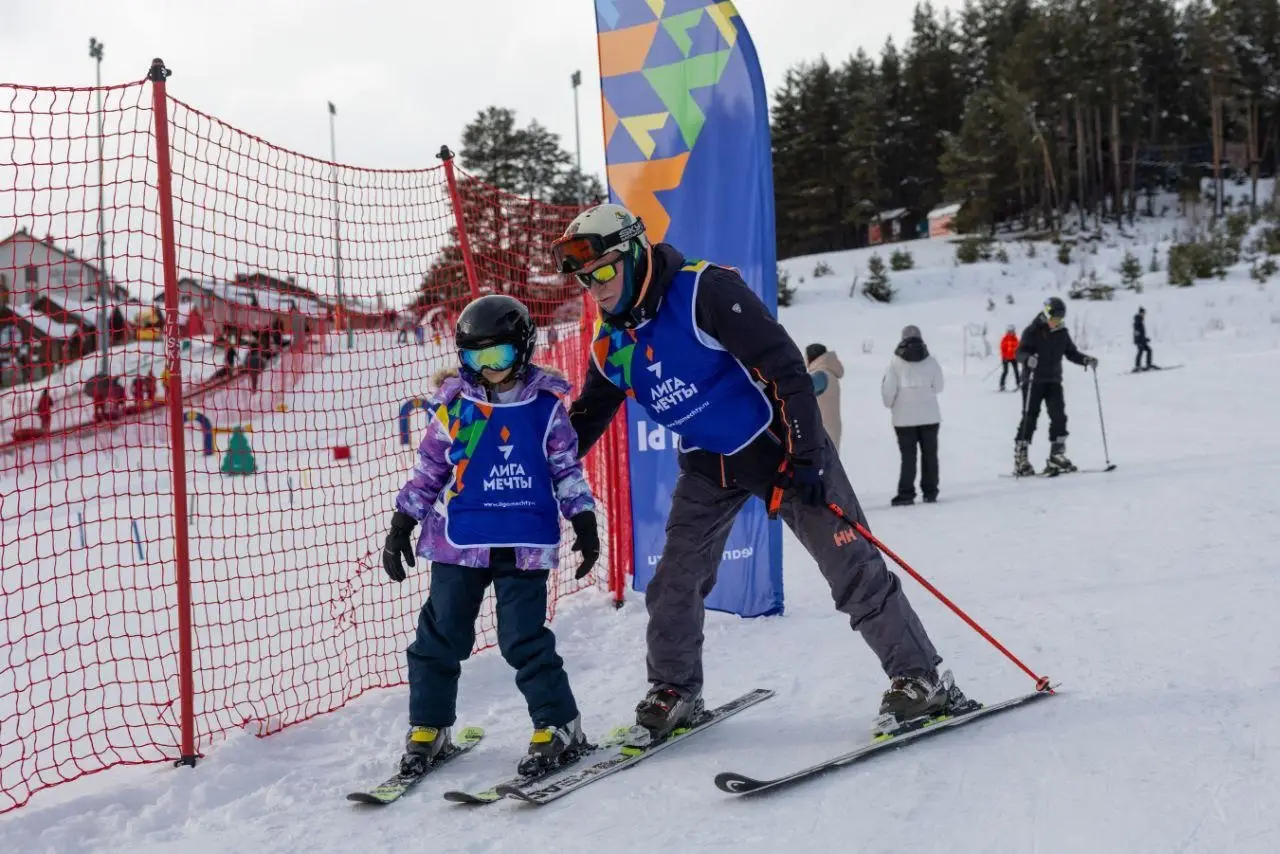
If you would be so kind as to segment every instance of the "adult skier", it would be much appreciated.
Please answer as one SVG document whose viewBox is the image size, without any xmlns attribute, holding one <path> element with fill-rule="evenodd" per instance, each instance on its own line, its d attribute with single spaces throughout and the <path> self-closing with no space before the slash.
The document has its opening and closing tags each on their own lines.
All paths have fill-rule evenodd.
<svg viewBox="0 0 1280 854">
<path fill-rule="evenodd" d="M 1134 373 L 1145 369 L 1141 368 L 1142 356 L 1146 355 L 1146 370 L 1152 370 L 1152 353 L 1145 328 L 1145 308 L 1140 306 L 1133 318 L 1133 329 L 1134 343 L 1137 349 L 1134 366 Z"/>
<path fill-rule="evenodd" d="M 1065 454 L 1065 440 L 1068 435 L 1062 380 L 1062 361 L 1064 357 L 1074 363 L 1088 368 L 1097 366 L 1097 359 L 1078 350 L 1065 325 L 1066 305 L 1059 297 L 1051 297 L 1044 302 L 1043 310 L 1023 332 L 1016 352 L 1018 361 L 1023 364 L 1023 414 L 1015 438 L 1015 476 L 1030 476 L 1036 474 L 1028 459 L 1028 451 L 1042 404 L 1046 406 L 1050 419 L 1049 436 L 1052 447 L 1043 473 L 1052 474 L 1074 471 L 1078 469 Z"/>
<path fill-rule="evenodd" d="M 552 248 L 558 270 L 575 275 L 597 304 L 600 316 L 584 385 L 569 411 L 584 454 L 599 439 L 626 398 L 633 397 L 651 419 L 677 434 L 680 472 L 671 500 L 664 549 L 646 591 L 648 692 L 636 708 L 637 724 L 659 741 L 702 710 L 704 597 L 711 591 L 731 525 L 752 495 L 767 501 L 792 530 L 828 580 L 836 606 L 875 653 L 890 681 L 879 710 L 901 721 L 941 713 L 966 699 L 947 674 L 938 675 L 941 660 L 895 575 L 889 571 L 877 550 L 852 532 L 827 506 L 831 501 L 865 526 L 866 520 L 833 445 L 822 426 L 814 386 L 798 346 L 735 270 L 688 258 L 670 244 L 650 244 L 643 222 L 622 206 L 604 203 L 580 214 Z"/>
</svg>

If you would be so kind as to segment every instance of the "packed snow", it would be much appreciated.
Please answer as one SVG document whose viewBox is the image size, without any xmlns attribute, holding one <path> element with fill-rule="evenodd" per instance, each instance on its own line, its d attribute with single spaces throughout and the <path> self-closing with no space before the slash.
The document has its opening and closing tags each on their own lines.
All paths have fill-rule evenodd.
<svg viewBox="0 0 1280 854">
<path fill-rule="evenodd" d="M 832 606 L 823 578 L 789 532 L 785 535 L 786 613 L 753 621 L 710 613 L 705 652 L 708 703 L 718 703 L 757 685 L 774 688 L 777 696 L 683 745 L 544 808 L 505 802 L 473 810 L 440 800 L 446 789 L 482 787 L 511 773 L 531 727 L 509 669 L 496 651 L 479 655 L 463 668 L 459 724 L 486 727 L 485 743 L 396 804 L 377 812 L 343 801 L 343 794 L 391 772 L 405 732 L 407 696 L 403 687 L 370 692 L 339 711 L 262 739 L 241 731 L 214 745 L 197 768 L 119 768 L 37 794 L 26 807 L 0 816 L 0 835 L 9 851 L 169 852 L 524 851 L 788 851 L 1109 852 L 1271 852 L 1280 826 L 1272 794 L 1280 785 L 1280 669 L 1274 604 L 1280 596 L 1280 440 L 1273 389 L 1280 364 L 1280 284 L 1251 282 L 1245 265 L 1186 289 L 1165 286 L 1164 256 L 1175 222 L 1141 219 L 1126 239 L 1113 234 L 1063 267 L 1050 244 L 1007 241 L 1008 261 L 958 266 L 949 240 L 924 241 L 783 262 L 799 292 L 780 316 L 800 345 L 822 341 L 844 361 L 842 457 L 876 534 L 1030 665 L 1061 683 L 1059 696 L 758 799 L 735 799 L 711 785 L 717 771 L 775 775 L 865 742 L 885 681 L 873 656 Z M 1046 296 L 1062 295 L 1084 266 L 1112 285 L 1126 247 L 1147 264 L 1154 245 L 1163 271 L 1146 275 L 1144 294 L 1119 291 L 1111 302 L 1068 301 L 1068 324 L 1081 348 L 1101 359 L 1096 375 L 1067 364 L 1068 455 L 1084 468 L 1115 462 L 1115 471 L 1019 481 L 998 476 L 1011 470 L 1020 396 L 997 393 L 998 340 L 1007 325 L 1026 326 Z M 621 612 L 592 591 L 564 600 L 553 624 L 590 736 L 627 722 L 645 687 L 643 597 L 632 593 Z M 899 455 L 878 385 L 902 326 L 916 324 L 946 373 L 940 446 L 941 488 L 939 504 L 890 509 Z M 1031 681 L 912 580 L 903 582 L 961 687 L 978 700 L 995 701 L 1032 688 Z M 868 258 L 897 248 L 913 253 L 916 269 L 889 273 L 899 298 L 887 306 L 848 293 L 855 273 L 865 282 Z M 1144 305 L 1156 364 L 1179 369 L 1132 375 L 1131 318 Z M 1038 470 L 1048 453 L 1047 417 L 1042 414 L 1030 457 Z M 415 615 L 406 612 L 394 648 L 409 643 Z M 812 277 L 820 259 L 833 275 Z M 409 582 L 425 593 L 421 571 Z"/>
</svg>

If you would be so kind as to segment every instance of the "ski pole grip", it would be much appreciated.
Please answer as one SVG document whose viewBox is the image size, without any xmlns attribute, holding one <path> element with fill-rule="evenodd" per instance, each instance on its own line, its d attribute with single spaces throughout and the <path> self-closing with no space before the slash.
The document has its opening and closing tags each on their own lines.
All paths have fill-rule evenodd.
<svg viewBox="0 0 1280 854">
<path fill-rule="evenodd" d="M 767 502 L 767 514 L 769 519 L 775 519 L 780 508 L 784 494 L 784 489 L 775 483 L 770 490 L 769 498 Z M 779 482 L 787 470 L 787 461 L 785 458 L 779 465 L 777 472 Z"/>
</svg>

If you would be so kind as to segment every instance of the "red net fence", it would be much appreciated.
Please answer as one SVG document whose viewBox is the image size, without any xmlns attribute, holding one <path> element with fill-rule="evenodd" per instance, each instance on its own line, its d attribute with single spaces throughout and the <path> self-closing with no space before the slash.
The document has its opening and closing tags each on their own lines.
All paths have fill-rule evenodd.
<svg viewBox="0 0 1280 854">
<path fill-rule="evenodd" d="M 427 418 L 424 406 L 437 372 L 454 364 L 451 326 L 462 305 L 482 292 L 511 293 L 528 303 L 540 324 L 536 362 L 560 368 L 576 385 L 586 366 L 590 330 L 580 290 L 549 267 L 549 246 L 577 211 L 511 196 L 457 171 L 446 149 L 432 168 L 396 171 L 355 168 L 280 149 L 170 96 L 161 69 L 147 81 L 98 89 L 0 88 L 0 813 L 21 806 L 41 789 L 115 765 L 193 759 L 224 733 L 245 728 L 261 736 L 336 708 L 371 688 L 404 683 L 404 652 L 429 585 L 429 568 L 421 562 L 402 586 L 386 581 L 379 558 L 395 495 L 409 474 Z M 620 602 L 631 553 L 624 428 L 618 424 L 587 458 L 587 473 L 599 502 L 604 554 L 594 577 L 577 583 L 567 545 L 553 582 L 548 619 L 563 597 L 583 589 L 607 589 Z M 477 648 L 496 644 L 492 601 L 482 611 Z"/>
</svg>

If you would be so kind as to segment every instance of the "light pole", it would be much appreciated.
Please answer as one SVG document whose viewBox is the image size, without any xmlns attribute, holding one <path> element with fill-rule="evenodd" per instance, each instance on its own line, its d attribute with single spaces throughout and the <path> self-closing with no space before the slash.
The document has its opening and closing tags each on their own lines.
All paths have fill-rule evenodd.
<svg viewBox="0 0 1280 854">
<path fill-rule="evenodd" d="M 576 165 L 577 173 L 576 178 L 578 203 L 581 208 L 584 204 L 584 183 L 582 173 L 578 91 L 582 80 L 581 70 L 576 70 L 571 77 L 571 83 L 574 95 L 575 125 Z"/>
<path fill-rule="evenodd" d="M 342 262 L 340 235 L 340 218 L 341 214 L 339 199 L 338 166 L 336 155 L 336 106 L 330 101 L 328 107 L 330 117 L 331 155 L 333 174 L 332 185 L 333 207 L 334 211 L 333 228 L 336 285 L 337 289 L 337 303 L 338 307 L 335 311 L 335 316 L 340 312 L 347 329 L 347 349 L 353 348 L 353 333 L 351 321 L 343 299 Z"/>
<path fill-rule="evenodd" d="M 109 356 L 110 336 L 108 313 L 108 289 L 105 262 L 104 192 L 104 121 L 101 82 L 101 66 L 103 58 L 104 44 L 90 37 L 89 55 L 96 61 L 96 84 L 98 123 L 98 198 L 97 227 L 99 235 L 98 244 L 98 300 L 99 304 L 97 338 L 100 360 L 99 372 L 102 377 L 110 376 Z"/>
</svg>

